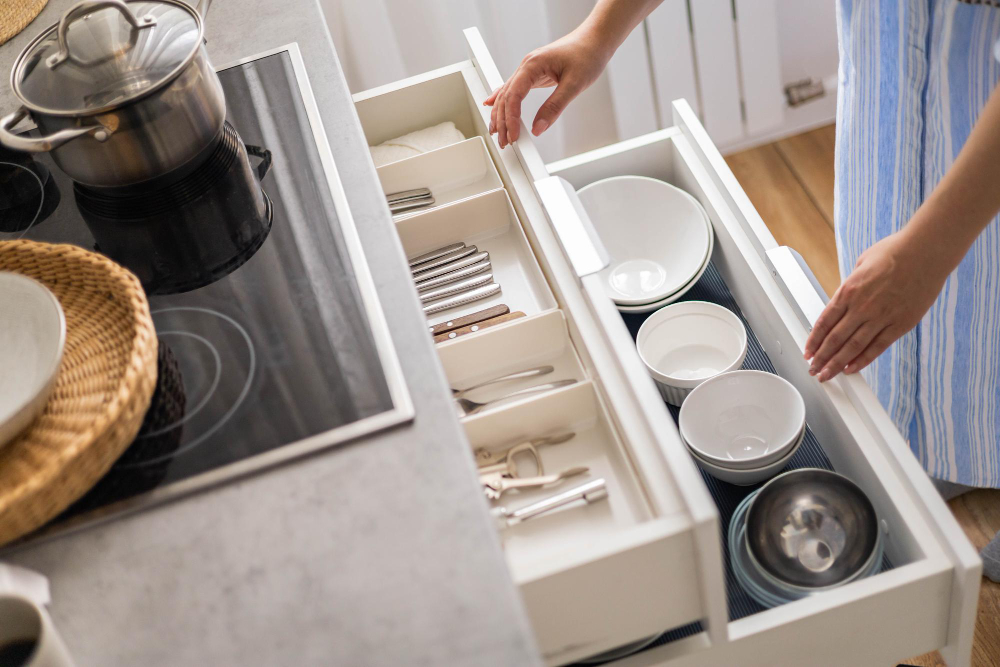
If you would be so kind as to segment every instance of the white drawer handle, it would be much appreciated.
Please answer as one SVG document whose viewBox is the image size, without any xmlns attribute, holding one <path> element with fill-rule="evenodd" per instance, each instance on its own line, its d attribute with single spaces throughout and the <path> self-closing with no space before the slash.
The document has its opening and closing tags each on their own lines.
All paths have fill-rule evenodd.
<svg viewBox="0 0 1000 667">
<path fill-rule="evenodd" d="M 534 182 L 535 189 L 551 221 L 557 235 L 572 264 L 577 276 L 581 278 L 604 269 L 610 262 L 609 256 L 572 185 L 558 176 L 551 176 Z"/>
</svg>

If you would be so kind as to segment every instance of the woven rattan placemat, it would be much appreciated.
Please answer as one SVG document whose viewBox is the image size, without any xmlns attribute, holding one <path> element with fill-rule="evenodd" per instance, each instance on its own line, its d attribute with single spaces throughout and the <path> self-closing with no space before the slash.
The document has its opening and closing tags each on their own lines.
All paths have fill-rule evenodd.
<svg viewBox="0 0 1000 667">
<path fill-rule="evenodd" d="M 33 21 L 45 6 L 49 0 L 0 0 L 0 44 L 4 43 L 19 33 Z"/>
<path fill-rule="evenodd" d="M 48 287 L 58 299 L 66 316 L 66 345 L 55 388 L 41 416 L 13 441 L 0 447 L 0 545 L 42 526 L 89 490 L 107 471 L 135 437 L 150 402 L 156 381 L 157 340 L 147 301 L 138 279 L 124 268 L 102 256 L 71 245 L 57 245 L 27 241 L 1 241 L 0 246 L 0 271 L 11 271 L 30 276 Z"/>
</svg>

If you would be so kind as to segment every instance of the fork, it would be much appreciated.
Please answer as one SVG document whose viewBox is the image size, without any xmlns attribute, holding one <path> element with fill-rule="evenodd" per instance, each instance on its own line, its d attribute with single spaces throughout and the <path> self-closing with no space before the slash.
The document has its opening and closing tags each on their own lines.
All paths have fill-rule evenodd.
<svg viewBox="0 0 1000 667">
<path fill-rule="evenodd" d="M 466 398 L 458 397 L 454 399 L 457 405 L 463 414 L 461 416 L 469 416 L 497 403 L 537 393 L 544 392 L 574 384 L 577 381 L 573 379 L 567 379 L 523 389 L 509 393 L 503 396 L 484 402 L 477 402 Z"/>
</svg>

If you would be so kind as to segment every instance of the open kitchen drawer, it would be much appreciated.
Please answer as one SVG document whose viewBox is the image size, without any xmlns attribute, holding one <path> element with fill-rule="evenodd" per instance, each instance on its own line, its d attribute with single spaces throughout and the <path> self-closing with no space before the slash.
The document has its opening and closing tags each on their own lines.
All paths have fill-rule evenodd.
<svg viewBox="0 0 1000 667">
<path fill-rule="evenodd" d="M 807 272 L 788 250 L 776 244 L 686 102 L 674 102 L 674 127 L 545 166 L 524 127 L 512 150 L 501 151 L 487 132 L 489 110 L 480 103 L 502 80 L 476 29 L 466 31 L 472 59 L 354 96 L 369 145 L 451 119 L 467 138 L 483 137 L 511 202 L 518 230 L 535 257 L 522 268 L 534 288 L 527 317 L 438 346 L 451 381 L 489 336 L 507 352 L 521 347 L 552 356 L 579 384 L 496 408 L 464 421 L 472 448 L 557 428 L 560 417 L 583 435 L 577 444 L 607 464 L 601 471 L 620 498 L 602 513 L 587 507 L 594 520 L 567 512 L 504 539 L 512 578 L 519 585 L 545 658 L 551 665 L 569 662 L 678 626 L 698 622 L 690 635 L 619 661 L 628 665 L 883 665 L 938 648 L 952 665 L 969 663 L 980 574 L 980 561 L 882 408 L 860 376 L 842 377 L 822 386 L 809 376 L 801 354 L 810 324 L 824 302 Z M 597 273 L 607 261 L 572 188 L 620 173 L 646 175 L 672 182 L 695 196 L 709 213 L 717 239 L 712 261 L 778 373 L 796 385 L 806 401 L 808 422 L 834 468 L 855 480 L 871 498 L 885 524 L 891 570 L 810 598 L 729 621 L 719 511 L 681 442 L 676 427 L 637 354 L 623 320 L 603 290 Z M 569 352 L 558 344 L 530 346 L 529 326 L 542 338 L 556 336 L 564 325 Z"/>
</svg>

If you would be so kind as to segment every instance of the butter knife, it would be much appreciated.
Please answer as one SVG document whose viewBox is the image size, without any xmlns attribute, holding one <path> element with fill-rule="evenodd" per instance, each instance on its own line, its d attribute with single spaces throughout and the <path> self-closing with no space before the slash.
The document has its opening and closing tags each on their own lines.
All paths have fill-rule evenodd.
<svg viewBox="0 0 1000 667">
<path fill-rule="evenodd" d="M 418 290 L 422 293 L 429 290 L 491 270 L 491 263 L 488 259 L 464 268 L 450 272 L 438 277 L 418 282 L 417 284 Z"/>
<path fill-rule="evenodd" d="M 441 299 L 448 296 L 460 294 L 493 282 L 493 276 L 491 272 L 486 274 L 474 276 L 470 278 L 443 286 L 420 294 L 421 303 L 427 303 Z"/>
<path fill-rule="evenodd" d="M 458 249 L 434 259 L 429 260 L 410 269 L 416 281 L 425 272 L 450 263 L 478 252 L 478 248 L 474 245 Z"/>
<path fill-rule="evenodd" d="M 408 258 L 409 265 L 412 267 L 437 258 L 443 255 L 466 247 L 464 242 L 458 242 L 412 257 Z"/>
<path fill-rule="evenodd" d="M 455 296 L 450 297 L 443 300 L 424 305 L 423 309 L 424 313 L 428 315 L 484 299 L 495 295 L 501 293 L 501 288 L 499 284 L 492 283 Z"/>
<path fill-rule="evenodd" d="M 489 253 L 486 251 L 483 251 L 455 260 L 451 262 L 414 275 L 414 279 L 419 289 L 424 283 L 424 281 L 444 275 L 451 272 L 471 266 L 485 260 L 489 260 Z"/>
</svg>

